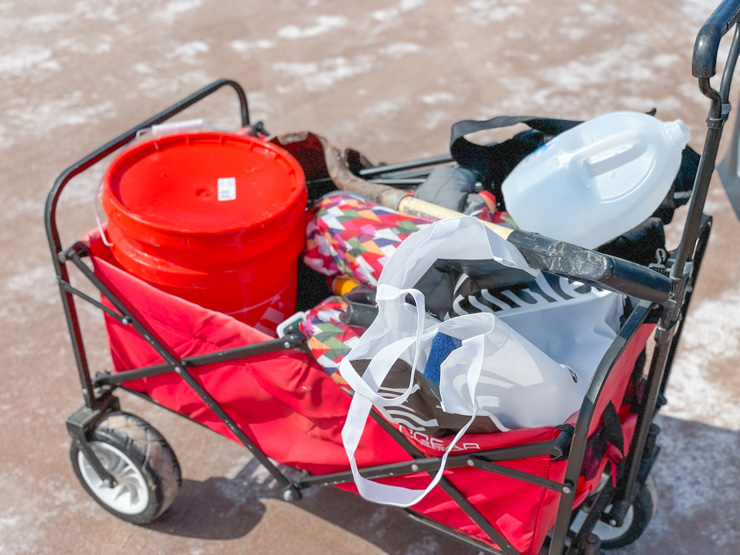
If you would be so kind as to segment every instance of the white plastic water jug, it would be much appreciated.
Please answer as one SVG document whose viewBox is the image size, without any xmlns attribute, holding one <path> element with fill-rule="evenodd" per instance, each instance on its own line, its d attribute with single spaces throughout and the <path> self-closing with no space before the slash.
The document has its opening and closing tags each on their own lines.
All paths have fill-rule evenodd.
<svg viewBox="0 0 740 555">
<path fill-rule="evenodd" d="M 559 135 L 521 161 L 505 180 L 502 187 L 506 208 L 520 228 L 588 248 L 595 248 L 615 238 L 640 224 L 658 208 L 668 192 L 680 167 L 682 152 L 691 135 L 683 121 L 664 122 L 645 114 L 633 112 L 615 112 L 587 121 Z"/>
</svg>

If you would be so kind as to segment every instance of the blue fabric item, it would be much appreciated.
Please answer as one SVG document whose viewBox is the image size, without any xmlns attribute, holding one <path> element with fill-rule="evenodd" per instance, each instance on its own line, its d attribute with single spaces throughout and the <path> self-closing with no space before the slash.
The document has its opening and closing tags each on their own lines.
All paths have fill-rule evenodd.
<svg viewBox="0 0 740 555">
<path fill-rule="evenodd" d="M 440 384 L 441 365 L 451 352 L 462 345 L 462 341 L 442 333 L 438 333 L 433 339 L 430 352 L 424 369 L 423 374 L 428 380 L 436 384 Z"/>
</svg>

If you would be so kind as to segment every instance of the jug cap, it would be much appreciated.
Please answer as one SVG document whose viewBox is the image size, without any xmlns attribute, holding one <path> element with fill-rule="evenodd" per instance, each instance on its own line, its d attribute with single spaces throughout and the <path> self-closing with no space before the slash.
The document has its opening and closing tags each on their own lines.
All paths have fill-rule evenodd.
<svg viewBox="0 0 740 555">
<path fill-rule="evenodd" d="M 680 119 L 678 119 L 672 122 L 664 122 L 663 130 L 670 144 L 675 147 L 683 149 L 690 139 L 690 132 L 686 124 Z"/>
</svg>

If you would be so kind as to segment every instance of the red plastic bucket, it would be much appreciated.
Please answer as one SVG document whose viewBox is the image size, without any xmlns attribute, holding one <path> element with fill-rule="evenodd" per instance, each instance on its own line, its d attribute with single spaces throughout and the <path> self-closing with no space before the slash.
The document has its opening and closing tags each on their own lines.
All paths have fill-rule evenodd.
<svg viewBox="0 0 740 555">
<path fill-rule="evenodd" d="M 278 323 L 295 312 L 297 261 L 305 243 L 305 206 L 307 195 L 302 168 L 290 154 L 275 145 L 247 136 L 213 132 L 168 135 L 139 144 L 123 152 L 108 168 L 103 180 L 102 204 L 109 220 L 108 227 L 114 256 L 125 269 L 156 287 L 208 308 L 229 314 L 242 321 L 266 331 L 273 331 Z"/>
</svg>

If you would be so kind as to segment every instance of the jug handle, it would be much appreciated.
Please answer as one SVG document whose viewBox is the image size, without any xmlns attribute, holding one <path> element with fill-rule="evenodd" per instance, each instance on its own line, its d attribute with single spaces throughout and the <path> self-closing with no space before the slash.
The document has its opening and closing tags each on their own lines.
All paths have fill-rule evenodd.
<svg viewBox="0 0 740 555">
<path fill-rule="evenodd" d="M 630 160 L 635 158 L 644 152 L 647 146 L 644 141 L 637 141 L 638 133 L 633 129 L 628 129 L 614 135 L 603 141 L 585 146 L 571 153 L 569 161 L 571 167 L 583 167 L 590 176 L 596 176 L 615 169 Z M 625 148 L 617 149 L 616 148 L 623 144 Z"/>
</svg>

